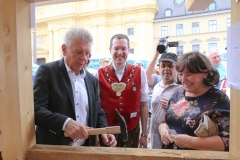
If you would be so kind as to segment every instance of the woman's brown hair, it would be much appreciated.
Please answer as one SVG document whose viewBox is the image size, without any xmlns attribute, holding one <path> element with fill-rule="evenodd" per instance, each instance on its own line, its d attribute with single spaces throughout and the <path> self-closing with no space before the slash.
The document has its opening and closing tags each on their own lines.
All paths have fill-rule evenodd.
<svg viewBox="0 0 240 160">
<path fill-rule="evenodd" d="M 179 58 L 176 64 L 176 69 L 178 72 L 182 72 L 185 69 L 189 71 L 191 73 L 208 73 L 208 75 L 203 81 L 203 83 L 207 86 L 217 86 L 219 82 L 219 74 L 215 67 L 214 67 L 206 56 L 197 51 L 193 51 L 184 54 Z"/>
</svg>

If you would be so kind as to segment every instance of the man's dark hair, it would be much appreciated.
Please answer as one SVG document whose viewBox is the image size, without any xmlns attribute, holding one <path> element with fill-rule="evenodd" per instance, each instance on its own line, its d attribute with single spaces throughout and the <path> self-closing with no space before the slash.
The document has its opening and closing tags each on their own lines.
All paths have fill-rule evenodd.
<svg viewBox="0 0 240 160">
<path fill-rule="evenodd" d="M 129 47 L 130 47 L 129 43 L 129 39 L 127 35 L 123 34 L 116 34 L 111 38 L 110 43 L 110 48 L 111 50 L 112 46 L 113 39 L 126 39 L 127 41 L 128 48 Z"/>
</svg>

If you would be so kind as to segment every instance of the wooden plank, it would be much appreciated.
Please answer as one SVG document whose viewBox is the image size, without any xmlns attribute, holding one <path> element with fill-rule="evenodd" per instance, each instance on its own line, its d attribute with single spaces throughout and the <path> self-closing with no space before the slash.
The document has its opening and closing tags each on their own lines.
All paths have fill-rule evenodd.
<svg viewBox="0 0 240 160">
<path fill-rule="evenodd" d="M 187 0 L 186 3 L 186 7 L 187 11 L 193 11 L 206 10 L 208 7 L 214 0 Z"/>
<path fill-rule="evenodd" d="M 142 149 L 106 148 L 82 147 L 52 146 L 36 145 L 32 147 L 35 142 L 33 108 L 33 104 L 31 74 L 31 55 L 29 17 L 29 4 L 24 0 L 0 0 L 0 84 L 0 147 L 3 152 L 3 160 L 9 160 L 16 159 L 21 160 L 25 159 L 25 155 L 28 148 L 32 148 L 27 153 L 26 159 L 29 160 L 51 160 L 72 159 L 70 160 L 83 159 L 112 159 L 116 160 L 155 159 L 170 159 L 174 160 L 181 159 L 240 159 L 238 148 L 240 147 L 239 134 L 239 126 L 240 120 L 238 115 L 239 111 L 239 105 L 238 101 L 240 94 L 238 90 L 231 89 L 231 117 L 231 121 L 230 144 L 231 142 L 230 152 L 217 152 L 197 151 L 175 150 L 160 150 L 156 149 L 152 150 Z M 240 22 L 239 21 L 240 6 L 232 0 L 232 23 Z"/>
<path fill-rule="evenodd" d="M 71 2 L 82 1 L 80 0 L 25 0 L 30 3 L 35 3 L 35 6 L 39 6 L 48 5 L 55 4 L 64 3 Z"/>
<path fill-rule="evenodd" d="M 112 160 L 112 159 L 117 160 L 164 160 L 169 159 L 169 160 L 192 159 L 198 160 L 205 159 L 234 159 L 229 152 L 217 152 L 197 151 L 191 150 L 187 151 L 183 150 L 174 150 L 146 149 L 126 148 L 126 151 L 124 148 L 120 148 L 88 147 L 76 147 L 60 146 L 40 145 L 36 145 L 28 151 L 26 159 L 29 160 L 64 160 L 68 159 L 75 160 L 83 159 Z"/>
<path fill-rule="evenodd" d="M 230 127 L 231 125 L 230 132 L 230 152 L 236 157 L 240 158 L 240 154 L 239 150 L 240 146 L 240 136 L 239 138 L 240 132 L 240 126 L 239 128 L 240 120 L 240 115 L 239 117 L 240 110 L 239 101 L 240 95 L 240 91 L 236 89 L 231 88 L 230 95 L 231 108 L 230 121 Z M 236 3 L 236 0 L 232 0 L 231 3 L 231 23 L 232 25 L 238 22 L 240 22 L 240 2 Z"/>
<path fill-rule="evenodd" d="M 24 0 L 0 0 L 1 7 L 0 12 L 1 12 L 0 25 L 0 71 L 0 133 L 0 146 L 4 160 L 24 159 L 27 151 L 31 147 L 35 144 L 33 102 L 33 94 L 31 78 L 31 42 L 30 35 L 29 3 Z"/>
</svg>

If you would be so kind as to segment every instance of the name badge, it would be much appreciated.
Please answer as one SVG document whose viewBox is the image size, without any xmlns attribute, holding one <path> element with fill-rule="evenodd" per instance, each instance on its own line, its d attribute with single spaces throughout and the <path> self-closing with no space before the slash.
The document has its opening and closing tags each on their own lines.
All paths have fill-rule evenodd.
<svg viewBox="0 0 240 160">
<path fill-rule="evenodd" d="M 133 112 L 132 114 L 131 112 L 130 118 L 133 118 L 137 116 L 137 112 Z"/>
</svg>

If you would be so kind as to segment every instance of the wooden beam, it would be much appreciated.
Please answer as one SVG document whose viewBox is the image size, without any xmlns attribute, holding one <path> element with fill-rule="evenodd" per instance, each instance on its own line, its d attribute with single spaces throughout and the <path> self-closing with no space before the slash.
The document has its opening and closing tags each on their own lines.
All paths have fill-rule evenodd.
<svg viewBox="0 0 240 160">
<path fill-rule="evenodd" d="M 187 11 L 193 11 L 206 10 L 207 8 L 214 0 L 187 0 L 186 3 L 186 7 Z"/>
<path fill-rule="evenodd" d="M 32 82 L 31 78 L 32 76 L 31 61 L 32 63 L 31 54 L 31 37 L 29 8 L 29 3 L 24 0 L 0 0 L 0 147 L 4 160 L 24 160 L 27 150 L 35 144 L 34 123 L 33 96 Z"/>
<path fill-rule="evenodd" d="M 240 120 L 240 115 L 239 117 L 240 109 L 239 102 L 240 92 L 239 90 L 231 88 L 230 95 L 231 108 L 230 121 L 230 152 L 235 156 L 239 158 L 240 158 L 240 154 L 239 150 L 240 146 L 240 136 L 239 138 L 240 132 L 240 126 L 239 128 Z M 231 3 L 231 24 L 233 25 L 238 22 L 239 24 L 240 20 L 240 2 L 236 3 L 236 0 L 232 0 Z M 228 73 L 231 74 L 235 74 L 233 73 Z"/>
<path fill-rule="evenodd" d="M 93 160 L 91 159 L 104 160 L 143 160 L 173 160 L 192 159 L 196 160 L 207 159 L 214 159 L 218 160 L 227 159 L 235 159 L 229 152 L 212 152 L 208 151 L 186 150 L 167 150 L 154 149 L 126 148 L 126 150 L 123 148 L 112 148 L 106 147 L 108 148 L 100 147 L 76 147 L 60 146 L 40 145 L 36 145 L 28 151 L 26 159 L 29 160 L 36 160 L 36 156 L 38 160 L 64 160 L 69 159 L 73 160 L 86 159 Z"/>
<path fill-rule="evenodd" d="M 25 0 L 30 3 L 35 3 L 35 6 L 39 6 L 48 5 L 54 4 L 65 3 L 70 2 L 81 1 L 85 1 L 83 0 Z"/>
</svg>

